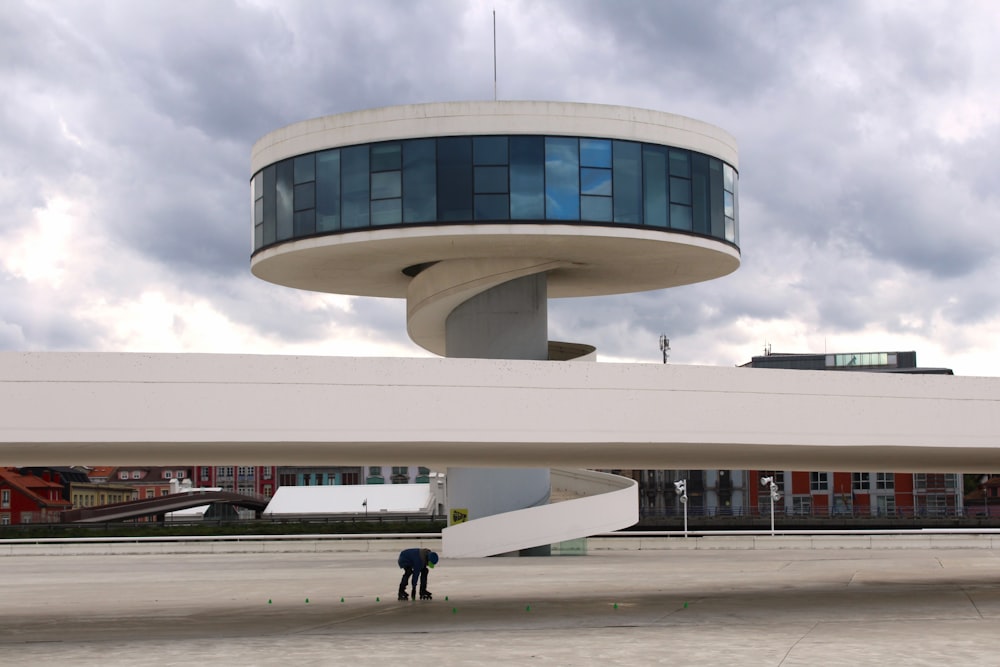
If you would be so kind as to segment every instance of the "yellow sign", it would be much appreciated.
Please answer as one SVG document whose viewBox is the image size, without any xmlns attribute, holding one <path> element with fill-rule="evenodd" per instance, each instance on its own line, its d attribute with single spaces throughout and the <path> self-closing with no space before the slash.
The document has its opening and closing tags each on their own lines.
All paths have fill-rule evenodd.
<svg viewBox="0 0 1000 667">
<path fill-rule="evenodd" d="M 468 519 L 468 508 L 454 508 L 451 510 L 450 521 L 450 525 L 460 524 L 466 522 Z"/>
</svg>

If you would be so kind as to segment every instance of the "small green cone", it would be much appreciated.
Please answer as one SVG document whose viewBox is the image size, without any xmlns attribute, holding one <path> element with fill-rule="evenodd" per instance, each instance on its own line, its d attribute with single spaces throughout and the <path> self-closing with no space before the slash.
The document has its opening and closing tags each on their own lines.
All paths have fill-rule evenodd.
<svg viewBox="0 0 1000 667">
<path fill-rule="evenodd" d="M 269 605 L 272 604 L 272 600 L 270 599 L 268 599 L 268 603 Z"/>
<path fill-rule="evenodd" d="M 457 610 L 454 606 L 451 613 L 456 614 L 457 612 Z"/>
<path fill-rule="evenodd" d="M 448 601 L 449 599 L 449 598 L 447 595 L 445 598 L 445 601 Z"/>
<path fill-rule="evenodd" d="M 529 612 L 530 612 L 531 608 L 530 605 L 527 605 L 526 607 L 526 611 Z"/>
<path fill-rule="evenodd" d="M 380 602 L 380 597 L 376 597 L 376 602 Z"/>
<path fill-rule="evenodd" d="M 345 601 L 344 597 L 341 597 L 340 600 L 341 603 L 344 603 Z"/>
<path fill-rule="evenodd" d="M 616 603 L 614 603 L 613 607 L 614 609 L 618 609 L 618 604 Z"/>
<path fill-rule="evenodd" d="M 305 598 L 305 603 L 307 604 L 309 603 L 309 599 L 307 598 Z"/>
<path fill-rule="evenodd" d="M 688 602 L 684 602 L 683 608 L 684 606 L 684 608 L 688 608 Z"/>
</svg>

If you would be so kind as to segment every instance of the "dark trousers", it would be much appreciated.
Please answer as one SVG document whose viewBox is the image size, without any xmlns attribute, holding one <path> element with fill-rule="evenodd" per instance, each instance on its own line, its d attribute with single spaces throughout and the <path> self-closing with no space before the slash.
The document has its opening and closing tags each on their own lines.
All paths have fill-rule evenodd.
<svg viewBox="0 0 1000 667">
<path fill-rule="evenodd" d="M 403 568 L 404 572 L 400 584 L 398 592 L 401 594 L 405 592 L 408 580 L 413 576 L 413 569 L 410 565 Z M 421 593 L 426 592 L 426 584 L 428 569 L 424 568 L 419 577 L 420 581 L 420 589 Z M 413 589 L 416 590 L 416 583 L 413 583 Z"/>
</svg>

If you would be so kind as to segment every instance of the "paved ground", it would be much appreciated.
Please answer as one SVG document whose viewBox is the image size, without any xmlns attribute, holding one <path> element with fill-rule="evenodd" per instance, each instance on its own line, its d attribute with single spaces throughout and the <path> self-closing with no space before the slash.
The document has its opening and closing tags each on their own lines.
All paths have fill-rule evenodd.
<svg viewBox="0 0 1000 667">
<path fill-rule="evenodd" d="M 0 559 L 0 664 L 321 665 L 334 663 L 420 665 L 599 665 L 612 664 L 731 665 L 987 665 L 1000 661 L 1000 555 L 989 549 L 944 550 L 940 549 L 842 550 L 613 551 L 573 557 L 444 560 L 430 576 L 434 602 L 398 602 L 394 599 L 399 573 L 391 553 L 309 553 L 75 556 L 14 556 Z"/>
</svg>

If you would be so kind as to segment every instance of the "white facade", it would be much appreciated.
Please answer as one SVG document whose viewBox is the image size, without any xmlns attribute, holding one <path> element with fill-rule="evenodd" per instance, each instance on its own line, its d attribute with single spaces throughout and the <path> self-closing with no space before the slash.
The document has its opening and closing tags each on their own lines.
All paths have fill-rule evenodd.
<svg viewBox="0 0 1000 667">
<path fill-rule="evenodd" d="M 1000 378 L 817 372 L 643 364 L 565 363 L 500 360 L 297 357 L 226 355 L 1 352 L 0 357 L 0 465 L 61 465 L 68 461 L 115 465 L 213 464 L 237 459 L 269 464 L 319 464 L 362 465 L 367 462 L 419 460 L 438 469 L 451 465 L 518 467 L 562 465 L 585 468 L 868 470 L 951 472 L 1000 469 Z"/>
</svg>

